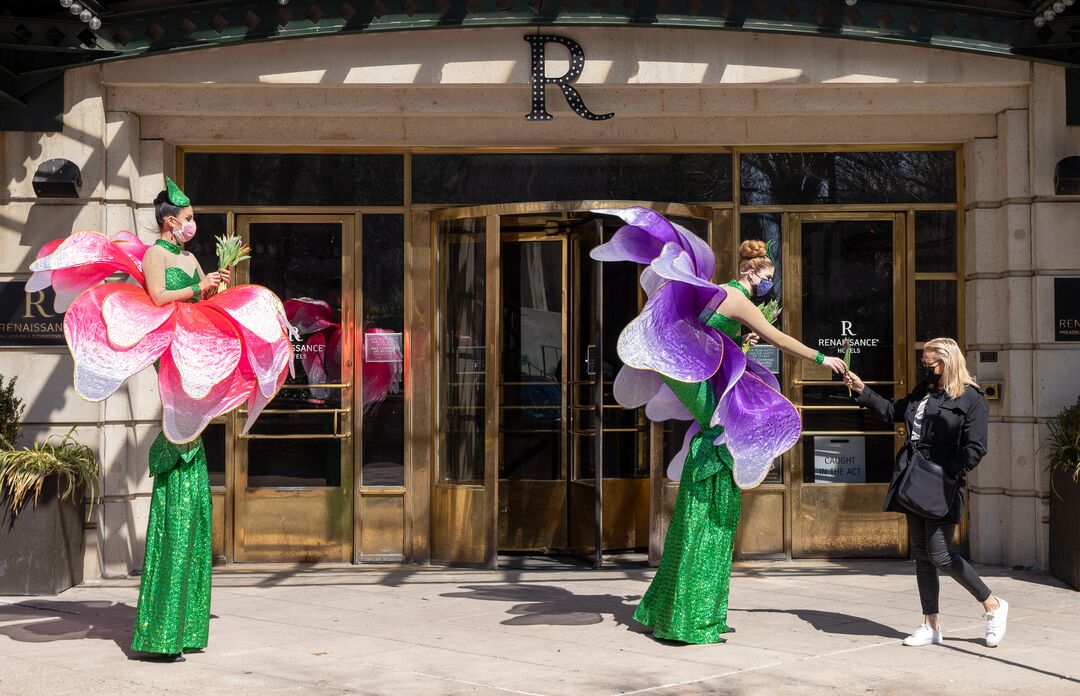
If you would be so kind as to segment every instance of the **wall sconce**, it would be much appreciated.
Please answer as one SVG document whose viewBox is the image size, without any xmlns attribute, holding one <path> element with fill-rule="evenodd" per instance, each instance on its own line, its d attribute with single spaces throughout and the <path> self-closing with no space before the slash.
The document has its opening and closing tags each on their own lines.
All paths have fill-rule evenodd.
<svg viewBox="0 0 1080 696">
<path fill-rule="evenodd" d="M 81 173 L 77 165 L 67 159 L 51 159 L 40 164 L 33 177 L 32 184 L 36 196 L 40 198 L 79 198 L 78 190 L 82 184 Z"/>
</svg>

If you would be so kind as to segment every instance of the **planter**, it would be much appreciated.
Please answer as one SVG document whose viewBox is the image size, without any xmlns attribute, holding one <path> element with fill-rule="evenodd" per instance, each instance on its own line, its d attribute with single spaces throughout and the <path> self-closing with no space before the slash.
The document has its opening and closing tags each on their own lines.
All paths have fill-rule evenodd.
<svg viewBox="0 0 1080 696">
<path fill-rule="evenodd" d="M 1068 472 L 1059 470 L 1052 470 L 1051 478 L 1049 536 L 1049 572 L 1075 589 L 1080 589 L 1080 483 L 1074 482 Z"/>
<path fill-rule="evenodd" d="M 0 595 L 54 595 L 82 582 L 84 533 L 83 528 L 84 505 L 58 500 L 59 477 L 52 476 L 45 481 L 38 504 L 28 503 L 14 521 L 8 511 L 0 523 Z M 0 501 L 0 509 L 7 510 L 6 501 Z"/>
</svg>

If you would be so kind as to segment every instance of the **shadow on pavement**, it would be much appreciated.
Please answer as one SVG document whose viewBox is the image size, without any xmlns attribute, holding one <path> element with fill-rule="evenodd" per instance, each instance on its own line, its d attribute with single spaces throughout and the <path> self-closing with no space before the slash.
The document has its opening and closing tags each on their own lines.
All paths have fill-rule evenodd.
<svg viewBox="0 0 1080 696">
<path fill-rule="evenodd" d="M 0 625 L 0 635 L 19 642 L 42 643 L 66 640 L 97 639 L 113 641 L 129 658 L 134 654 L 130 648 L 135 611 L 135 607 L 122 603 L 103 601 L 62 601 L 42 599 L 33 599 L 7 605 L 0 605 L 0 622 L 20 622 L 8 625 Z"/>
<path fill-rule="evenodd" d="M 620 596 L 605 594 L 577 595 L 564 588 L 531 584 L 503 584 L 499 585 L 471 585 L 461 586 L 464 591 L 446 593 L 440 596 L 507 603 L 516 603 L 505 612 L 514 616 L 500 623 L 511 626 L 538 625 L 580 626 L 601 623 L 605 614 L 611 615 L 618 625 L 631 626 L 634 608 L 640 595 Z"/>
<path fill-rule="evenodd" d="M 740 610 L 732 608 L 732 611 L 742 611 L 746 613 L 757 613 L 790 614 L 812 625 L 816 630 L 826 633 L 842 635 L 869 636 L 875 636 L 890 639 L 903 639 L 907 635 L 892 627 L 859 617 L 836 612 L 802 609 L 779 610 L 767 609 L 754 609 Z"/>
<path fill-rule="evenodd" d="M 955 639 L 947 638 L 944 647 L 957 652 L 976 657 L 997 662 L 1007 666 L 1016 667 L 1047 676 L 1053 677 L 1080 685 L 1080 679 L 1070 676 L 1042 669 L 1019 662 L 993 656 L 984 652 L 972 651 L 950 643 L 961 642 L 967 642 L 978 643 L 980 639 Z"/>
</svg>

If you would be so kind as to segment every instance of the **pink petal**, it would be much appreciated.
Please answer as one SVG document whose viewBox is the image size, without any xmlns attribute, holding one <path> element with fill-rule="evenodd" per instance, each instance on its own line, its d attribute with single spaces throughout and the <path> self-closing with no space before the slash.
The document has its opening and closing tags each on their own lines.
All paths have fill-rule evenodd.
<svg viewBox="0 0 1080 696">
<path fill-rule="evenodd" d="M 135 234 L 127 230 L 121 230 L 111 237 L 115 244 L 131 257 L 141 270 L 141 263 L 146 251 L 150 246 L 141 241 Z"/>
<path fill-rule="evenodd" d="M 189 442 L 197 438 L 212 419 L 245 403 L 255 389 L 254 379 L 244 369 L 238 368 L 223 380 L 212 386 L 203 399 L 196 399 L 189 396 L 184 387 L 183 379 L 170 351 L 162 355 L 158 376 L 158 386 L 163 405 L 163 430 L 167 439 L 178 444 Z"/>
<path fill-rule="evenodd" d="M 105 273 L 100 278 L 115 272 L 129 273 L 140 285 L 145 283 L 141 268 L 124 250 L 105 235 L 98 232 L 84 231 L 74 234 L 66 239 L 48 255 L 36 259 L 30 266 L 31 271 L 52 271 L 99 266 Z"/>
<path fill-rule="evenodd" d="M 203 303 L 214 307 L 229 317 L 235 323 L 266 342 L 274 342 L 280 339 L 284 332 L 278 317 L 281 307 L 281 303 L 275 294 L 267 288 L 256 285 L 244 285 L 230 288 L 224 292 L 214 295 Z"/>
<path fill-rule="evenodd" d="M 289 322 L 303 335 L 310 334 L 340 325 L 334 321 L 337 313 L 326 302 L 304 297 L 285 300 L 283 304 Z"/>
<path fill-rule="evenodd" d="M 106 323 L 102 314 L 102 304 L 112 294 L 130 286 L 118 283 L 109 283 L 88 290 L 77 298 L 65 316 L 64 325 L 65 337 L 75 362 L 74 381 L 76 392 L 89 401 L 100 401 L 111 395 L 128 378 L 149 366 L 166 351 L 172 339 L 171 323 L 148 333 L 140 342 L 128 349 L 117 349 L 108 340 Z"/>
<path fill-rule="evenodd" d="M 187 395 L 197 400 L 206 397 L 214 387 L 230 376 L 236 368 L 241 356 L 241 342 L 236 330 L 228 320 L 215 311 L 202 309 L 198 304 L 176 303 L 175 337 L 169 349 Z"/>
<path fill-rule="evenodd" d="M 285 382 L 287 378 L 286 374 L 282 372 L 277 381 L 273 394 L 269 395 L 265 395 L 259 390 L 252 390 L 248 402 L 248 415 L 242 430 L 242 434 L 247 434 L 259 415 L 268 403 L 274 398 Z"/>
<path fill-rule="evenodd" d="M 327 382 L 327 375 L 325 367 L 326 349 L 326 336 L 322 333 L 318 333 L 309 337 L 301 347 L 301 363 L 307 376 L 308 384 L 322 384 Z"/>
<path fill-rule="evenodd" d="M 32 274 L 31 278 L 26 282 L 25 289 L 28 292 L 36 292 L 44 289 L 50 285 L 52 273 L 51 271 L 39 271 Z M 63 243 L 64 239 L 58 239 L 46 243 L 38 252 L 35 258 L 39 259 L 50 255 Z"/>
<path fill-rule="evenodd" d="M 156 330 L 172 318 L 176 306 L 173 302 L 162 306 L 156 305 L 145 290 L 137 286 L 126 284 L 119 284 L 119 288 L 105 298 L 102 304 L 102 314 L 107 327 L 108 338 L 115 347 L 128 348 L 135 345 L 148 334 Z"/>
</svg>

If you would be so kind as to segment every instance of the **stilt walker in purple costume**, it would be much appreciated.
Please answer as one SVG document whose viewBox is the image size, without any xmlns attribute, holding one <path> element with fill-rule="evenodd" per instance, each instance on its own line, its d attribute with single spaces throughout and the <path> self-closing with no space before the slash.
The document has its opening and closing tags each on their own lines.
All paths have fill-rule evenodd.
<svg viewBox="0 0 1080 696">
<path fill-rule="evenodd" d="M 845 370 L 842 359 L 825 356 L 774 328 L 753 303 L 745 286 L 765 288 L 775 269 L 759 260 L 754 271 L 743 272 L 748 282 L 733 281 L 720 288 L 711 281 L 716 264 L 708 243 L 648 208 L 594 211 L 617 216 L 627 223 L 589 255 L 597 261 L 631 261 L 647 265 L 639 280 L 649 298 L 639 315 L 624 329 L 618 340 L 618 354 L 624 364 L 614 382 L 614 398 L 627 409 L 644 406 L 650 420 L 693 420 L 682 448 L 669 467 L 668 475 L 680 483 L 660 567 L 633 618 L 654 629 L 654 637 L 688 643 L 717 643 L 727 631 L 728 595 L 734 538 L 741 508 L 741 490 L 756 487 L 765 477 L 773 460 L 796 443 L 802 430 L 797 409 L 782 395 L 776 379 L 763 366 L 747 358 L 736 341 L 742 324 L 790 355 L 824 364 L 839 374 Z"/>
</svg>

